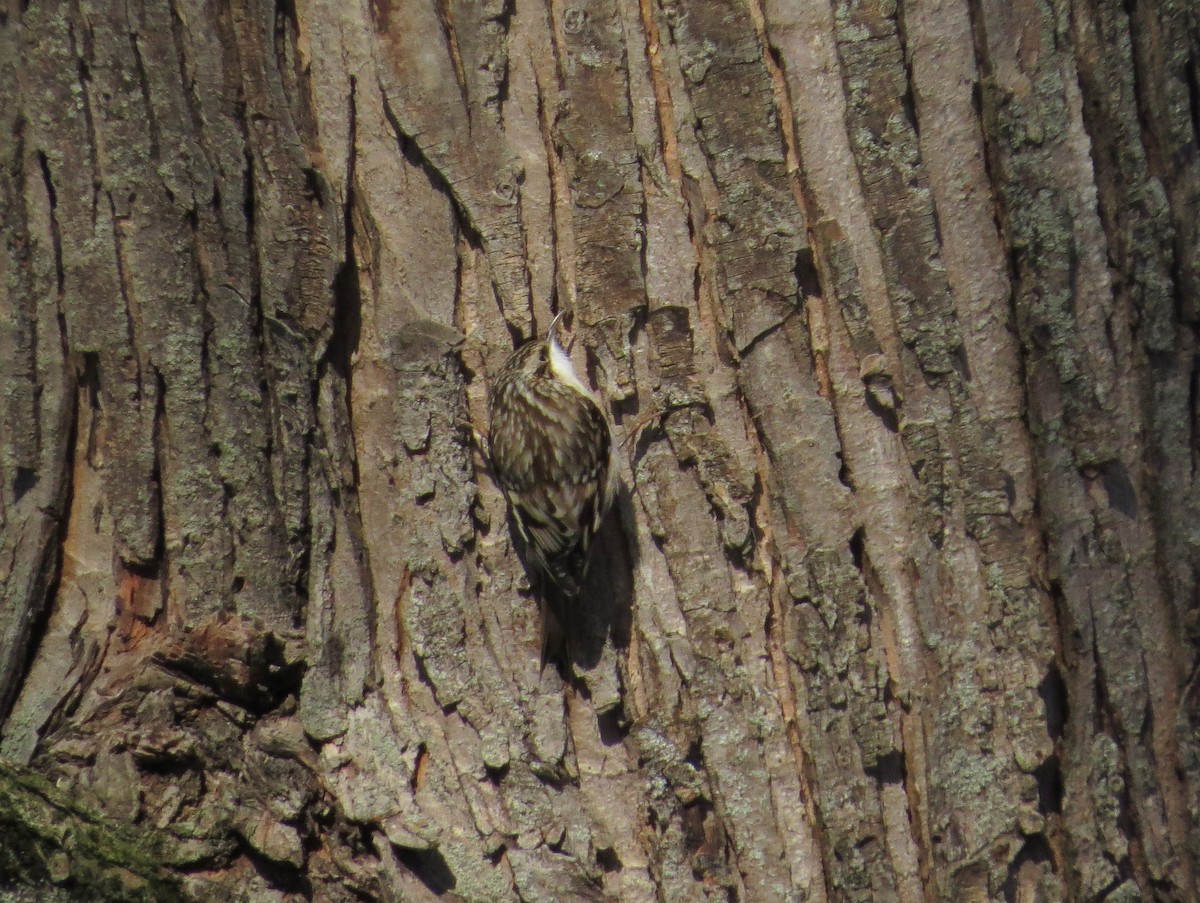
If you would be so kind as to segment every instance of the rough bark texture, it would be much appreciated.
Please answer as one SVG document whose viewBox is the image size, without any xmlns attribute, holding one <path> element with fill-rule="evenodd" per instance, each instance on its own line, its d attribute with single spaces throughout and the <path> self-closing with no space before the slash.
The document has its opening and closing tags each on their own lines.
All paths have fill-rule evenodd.
<svg viewBox="0 0 1200 903">
<path fill-rule="evenodd" d="M 252 2 L 7 0 L 0 25 L 0 756 L 29 770 L 0 770 L 0 832 L 20 822 L 32 841 L 0 850 L 0 882 L 48 882 L 86 899 L 310 900 L 1193 901 L 1200 898 L 1200 367 L 1200 14 L 1186 0 L 862 0 L 413 0 Z M 575 356 L 614 416 L 625 492 L 596 552 L 587 617 L 608 641 L 566 672 L 538 669 L 538 610 L 478 442 L 491 375 L 516 343 L 564 308 L 574 311 Z"/>
</svg>

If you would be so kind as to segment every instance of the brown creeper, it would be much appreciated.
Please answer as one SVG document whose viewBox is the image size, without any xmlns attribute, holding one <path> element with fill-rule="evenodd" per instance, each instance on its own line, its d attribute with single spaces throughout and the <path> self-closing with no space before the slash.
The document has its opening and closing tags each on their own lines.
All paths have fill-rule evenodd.
<svg viewBox="0 0 1200 903">
<path fill-rule="evenodd" d="M 490 453 L 493 469 L 508 502 L 519 533 L 538 564 L 568 601 L 577 597 L 587 568 L 589 547 L 615 495 L 618 481 L 610 424 L 578 376 L 554 332 L 561 314 L 552 323 L 545 339 L 534 338 L 515 351 L 504 364 L 491 391 Z"/>
</svg>

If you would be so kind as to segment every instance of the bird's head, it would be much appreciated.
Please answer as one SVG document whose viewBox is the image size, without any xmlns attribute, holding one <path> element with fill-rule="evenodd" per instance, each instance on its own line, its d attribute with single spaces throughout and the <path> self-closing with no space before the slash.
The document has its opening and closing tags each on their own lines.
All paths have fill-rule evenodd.
<svg viewBox="0 0 1200 903">
<path fill-rule="evenodd" d="M 509 378 L 519 377 L 530 378 L 550 378 L 566 384 L 588 396 L 589 392 L 578 377 L 566 349 L 559 338 L 558 327 L 566 311 L 560 311 L 551 323 L 544 338 L 534 338 L 516 350 L 503 367 L 503 375 Z"/>
</svg>

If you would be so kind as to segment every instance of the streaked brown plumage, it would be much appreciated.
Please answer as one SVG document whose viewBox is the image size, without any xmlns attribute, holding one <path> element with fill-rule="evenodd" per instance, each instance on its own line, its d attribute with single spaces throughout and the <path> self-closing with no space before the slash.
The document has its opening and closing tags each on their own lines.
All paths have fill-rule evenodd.
<svg viewBox="0 0 1200 903">
<path fill-rule="evenodd" d="M 577 597 L 587 568 L 589 547 L 615 495 L 617 478 L 610 427 L 601 410 L 576 375 L 568 357 L 555 337 L 556 318 L 545 339 L 532 339 L 512 354 L 502 368 L 491 391 L 490 453 L 493 469 L 509 504 L 517 528 L 537 564 L 568 601 Z"/>
</svg>

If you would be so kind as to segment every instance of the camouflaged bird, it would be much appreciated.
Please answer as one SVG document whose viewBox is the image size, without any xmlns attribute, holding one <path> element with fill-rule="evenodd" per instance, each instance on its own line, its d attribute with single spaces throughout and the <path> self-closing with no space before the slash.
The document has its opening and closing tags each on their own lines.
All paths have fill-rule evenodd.
<svg viewBox="0 0 1200 903">
<path fill-rule="evenodd" d="M 616 495 L 618 479 L 612 435 L 607 419 L 575 371 L 555 332 L 562 313 L 552 322 L 545 339 L 534 338 L 515 351 L 504 364 L 491 391 L 490 454 L 494 473 L 507 499 L 516 527 L 536 563 L 568 603 L 577 599 L 587 570 L 589 547 Z M 564 606 L 552 606 L 564 630 Z"/>
</svg>

